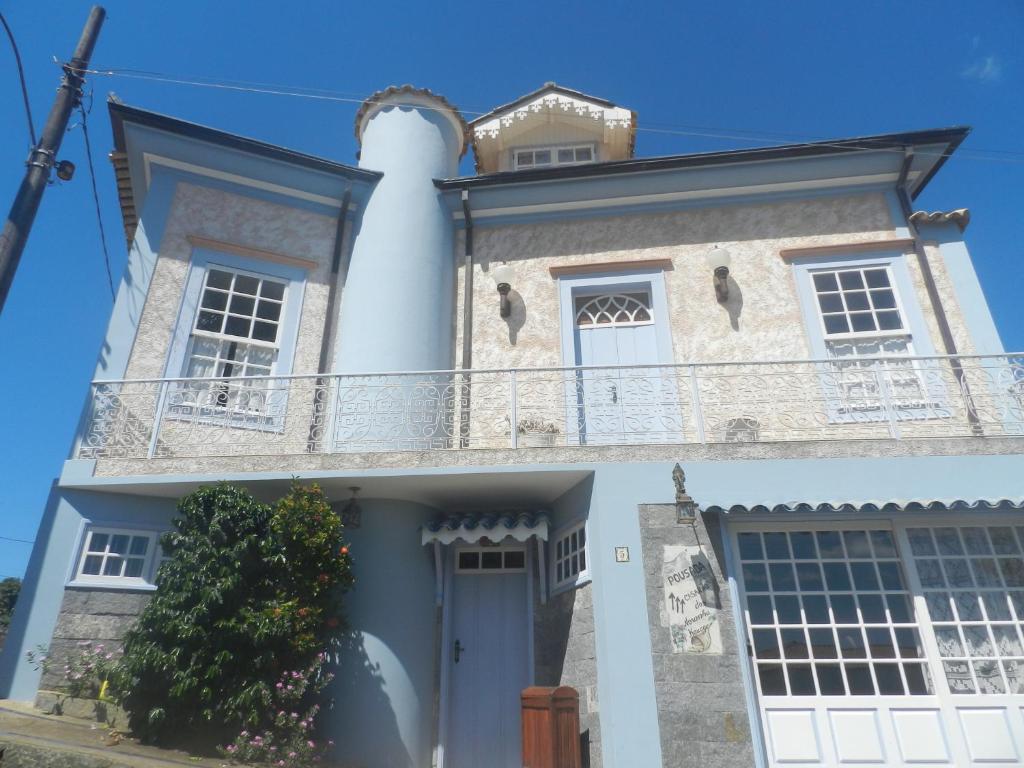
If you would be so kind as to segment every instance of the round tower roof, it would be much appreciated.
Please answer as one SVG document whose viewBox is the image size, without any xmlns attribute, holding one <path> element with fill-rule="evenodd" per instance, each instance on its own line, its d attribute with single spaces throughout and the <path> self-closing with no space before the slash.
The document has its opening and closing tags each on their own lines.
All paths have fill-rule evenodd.
<svg viewBox="0 0 1024 768">
<path fill-rule="evenodd" d="M 436 110 L 450 121 L 460 139 L 460 157 L 464 155 L 470 142 L 470 133 L 469 126 L 456 107 L 443 96 L 424 88 L 417 88 L 408 84 L 398 86 L 392 86 L 374 93 L 363 102 L 356 114 L 354 130 L 357 141 L 362 142 L 362 134 L 370 118 L 386 106 L 393 105 L 402 105 L 426 107 Z"/>
</svg>

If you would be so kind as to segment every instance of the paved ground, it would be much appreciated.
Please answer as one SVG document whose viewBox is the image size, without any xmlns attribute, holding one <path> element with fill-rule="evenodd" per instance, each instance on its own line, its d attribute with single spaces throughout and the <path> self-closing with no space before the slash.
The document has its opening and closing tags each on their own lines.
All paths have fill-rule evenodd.
<svg viewBox="0 0 1024 768">
<path fill-rule="evenodd" d="M 110 734 L 104 726 L 71 717 L 43 715 L 29 705 L 0 699 L 0 765 L 4 768 L 166 768 L 170 766 L 204 766 L 208 768 L 218 768 L 225 763 L 218 759 L 192 757 L 184 753 L 140 745 L 131 739 L 125 739 L 116 744 L 111 744 Z"/>
</svg>

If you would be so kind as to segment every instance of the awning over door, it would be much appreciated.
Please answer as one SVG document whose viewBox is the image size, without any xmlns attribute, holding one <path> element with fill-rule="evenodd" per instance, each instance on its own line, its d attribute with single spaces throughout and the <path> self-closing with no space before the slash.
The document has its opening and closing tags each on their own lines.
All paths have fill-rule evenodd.
<svg viewBox="0 0 1024 768">
<path fill-rule="evenodd" d="M 497 513 L 460 513 L 451 515 L 424 525 L 421 530 L 423 545 L 435 542 L 446 545 L 459 541 L 471 544 L 486 538 L 497 542 L 509 536 L 519 542 L 524 542 L 533 536 L 542 541 L 547 541 L 550 519 L 546 511 L 532 511 Z"/>
</svg>

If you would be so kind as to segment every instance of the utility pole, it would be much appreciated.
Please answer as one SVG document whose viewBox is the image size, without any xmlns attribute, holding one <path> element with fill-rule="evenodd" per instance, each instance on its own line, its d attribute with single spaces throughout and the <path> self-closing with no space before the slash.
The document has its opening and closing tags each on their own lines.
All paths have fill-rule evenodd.
<svg viewBox="0 0 1024 768">
<path fill-rule="evenodd" d="M 93 6 L 71 61 L 63 65 L 64 75 L 38 143 L 29 153 L 25 175 L 0 234 L 0 312 L 4 307 L 10 287 L 52 170 L 73 109 L 80 104 L 85 70 L 88 66 L 98 35 L 106 14 L 101 6 Z"/>
</svg>

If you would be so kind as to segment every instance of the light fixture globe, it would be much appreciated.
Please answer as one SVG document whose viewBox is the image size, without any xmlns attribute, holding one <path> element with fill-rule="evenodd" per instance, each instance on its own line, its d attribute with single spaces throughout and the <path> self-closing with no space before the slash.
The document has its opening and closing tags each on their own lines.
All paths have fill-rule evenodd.
<svg viewBox="0 0 1024 768">
<path fill-rule="evenodd" d="M 499 313 L 502 318 L 508 318 L 511 313 L 511 306 L 509 298 L 509 294 L 514 274 L 512 267 L 507 264 L 501 264 L 494 268 L 492 276 L 496 283 L 497 289 L 500 295 L 500 302 Z"/>
<path fill-rule="evenodd" d="M 717 274 L 720 269 L 725 269 L 728 275 L 728 269 L 731 265 L 731 253 L 726 249 L 719 246 L 714 246 L 705 256 L 706 262 L 713 272 Z"/>
<path fill-rule="evenodd" d="M 714 286 L 718 302 L 723 303 L 728 300 L 729 291 L 728 286 L 729 269 L 731 262 L 731 255 L 728 250 L 717 245 L 705 255 L 706 264 L 712 269 Z"/>
<path fill-rule="evenodd" d="M 493 278 L 498 286 L 507 285 L 511 286 L 514 276 L 514 270 L 509 264 L 500 264 L 493 271 Z"/>
</svg>

